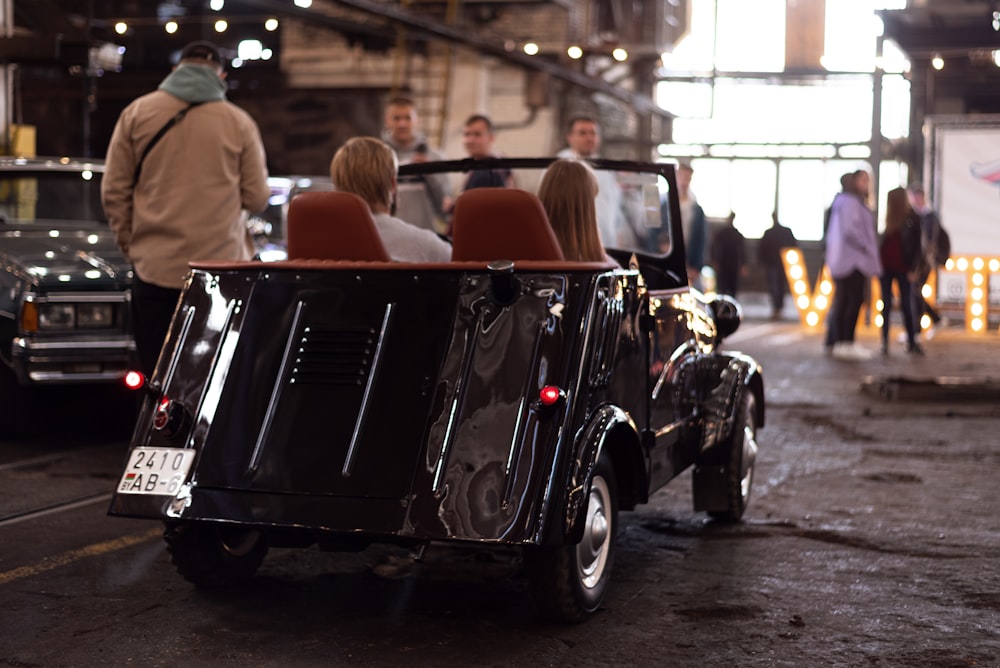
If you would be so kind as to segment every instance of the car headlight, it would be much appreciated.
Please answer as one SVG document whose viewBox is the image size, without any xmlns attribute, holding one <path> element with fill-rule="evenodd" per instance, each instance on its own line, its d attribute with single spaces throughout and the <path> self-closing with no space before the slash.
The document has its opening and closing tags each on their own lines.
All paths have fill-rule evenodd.
<svg viewBox="0 0 1000 668">
<path fill-rule="evenodd" d="M 73 329 L 76 325 L 76 316 L 75 309 L 73 304 L 53 303 L 55 304 L 38 304 L 38 326 L 39 330 L 53 329 Z"/>
<path fill-rule="evenodd" d="M 113 324 L 113 309 L 111 304 L 91 303 L 81 304 L 76 306 L 76 323 L 78 328 L 110 328 Z"/>
</svg>

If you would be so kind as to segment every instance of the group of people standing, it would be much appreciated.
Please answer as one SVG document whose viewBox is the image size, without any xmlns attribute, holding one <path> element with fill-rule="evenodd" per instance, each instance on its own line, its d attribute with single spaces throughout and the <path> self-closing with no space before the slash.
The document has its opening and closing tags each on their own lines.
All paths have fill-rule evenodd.
<svg viewBox="0 0 1000 668">
<path fill-rule="evenodd" d="M 200 258 L 250 260 L 254 249 L 245 223 L 247 214 L 264 210 L 270 194 L 264 149 L 259 130 L 251 116 L 225 99 L 225 63 L 216 45 L 195 41 L 184 48 L 179 62 L 155 91 L 137 98 L 121 113 L 108 147 L 101 201 L 118 245 L 133 267 L 133 326 L 140 363 L 147 374 L 153 370 L 191 262 Z M 881 242 L 876 238 L 873 215 L 866 205 L 869 183 L 867 171 L 847 174 L 830 210 L 826 261 L 836 284 L 826 343 L 832 355 L 846 359 L 868 356 L 854 341 L 854 330 L 869 278 L 882 276 L 885 321 L 882 352 L 888 351 L 888 323 L 894 283 L 899 290 L 909 353 L 922 353 L 916 338 L 920 287 L 933 265 L 927 265 L 928 231 L 939 225 L 917 186 L 910 189 L 911 204 L 901 187 L 889 193 L 886 228 Z M 413 182 L 398 182 L 398 164 L 443 159 L 420 135 L 414 101 L 396 97 L 387 104 L 383 137 L 357 137 L 346 142 L 334 156 L 329 170 L 335 187 L 361 196 L 368 204 L 391 257 L 398 260 L 438 262 L 450 260 L 447 222 L 453 203 L 446 175 L 431 175 Z M 657 241 L 630 209 L 629 190 L 609 172 L 594 172 L 583 159 L 598 158 L 600 131 L 595 119 L 580 115 L 570 121 L 566 147 L 543 176 L 539 194 L 567 260 L 609 261 L 605 247 L 656 249 Z M 704 213 L 690 190 L 692 168 L 681 164 L 677 173 L 689 276 L 696 287 L 704 259 L 707 228 Z M 727 229 L 717 234 L 711 249 L 721 292 L 736 293 L 744 259 L 743 239 L 730 217 Z M 496 130 L 489 118 L 478 113 L 465 120 L 462 143 L 471 158 L 491 158 Z M 511 186 L 511 174 L 502 170 L 476 169 L 468 172 L 461 189 Z M 779 265 L 771 258 L 773 299 L 784 298 Z M 789 243 L 776 220 L 770 239 L 780 247 Z"/>
<path fill-rule="evenodd" d="M 250 115 L 226 99 L 225 61 L 215 44 L 201 41 L 185 45 L 178 62 L 156 90 L 136 99 L 119 115 L 107 152 L 101 202 L 118 246 L 133 267 L 132 305 L 133 329 L 141 371 L 153 373 L 192 260 L 209 259 L 252 260 L 254 249 L 246 223 L 248 215 L 264 210 L 270 197 L 265 152 L 259 129 Z M 415 181 L 398 182 L 399 164 L 444 159 L 420 134 L 415 106 L 408 98 L 393 98 L 386 106 L 383 137 L 356 137 L 345 142 L 331 159 L 330 177 L 337 190 L 354 193 L 367 202 L 389 255 L 397 261 L 447 262 L 452 255 L 446 225 L 453 203 L 446 175 L 430 175 Z M 602 185 L 597 174 L 581 158 L 595 157 L 601 140 L 594 120 L 580 116 L 571 125 L 566 156 L 552 164 L 543 177 L 539 194 L 567 260 L 609 262 L 603 246 L 614 245 L 600 235 L 600 209 L 617 209 L 621 203 L 619 186 Z M 462 143 L 471 158 L 491 158 L 495 130 L 488 116 L 476 114 L 465 120 Z M 468 173 L 461 189 L 511 186 L 511 174 L 503 170 L 475 169 Z"/>
<path fill-rule="evenodd" d="M 937 215 L 927 205 L 923 189 L 919 184 L 891 189 L 887 196 L 884 232 L 877 236 L 874 213 L 867 205 L 870 194 L 870 177 L 867 171 L 859 170 L 844 175 L 841 180 L 842 191 L 833 199 L 825 232 L 826 263 L 834 282 L 834 294 L 827 322 L 826 348 L 829 355 L 839 359 L 862 360 L 871 358 L 875 353 L 857 344 L 855 337 L 856 326 L 871 278 L 879 278 L 882 303 L 881 353 L 888 356 L 891 315 L 897 290 L 904 329 L 907 354 L 924 355 L 919 341 L 920 319 L 926 311 L 936 324 L 942 319 L 923 299 L 921 290 L 931 271 L 941 261 L 937 242 L 944 233 Z"/>
</svg>

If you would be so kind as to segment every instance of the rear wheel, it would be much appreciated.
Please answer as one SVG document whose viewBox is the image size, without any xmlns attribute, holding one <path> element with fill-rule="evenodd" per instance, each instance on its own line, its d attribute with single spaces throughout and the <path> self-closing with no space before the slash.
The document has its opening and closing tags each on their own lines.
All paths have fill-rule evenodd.
<svg viewBox="0 0 1000 668">
<path fill-rule="evenodd" d="M 746 391 L 741 398 L 728 445 L 728 456 L 725 468 L 726 506 L 724 510 L 709 511 L 709 515 L 717 520 L 728 522 L 736 522 L 740 520 L 749 504 L 757 451 L 756 428 L 756 400 L 752 392 Z"/>
<path fill-rule="evenodd" d="M 172 562 L 183 577 L 199 587 L 210 588 L 230 586 L 247 580 L 252 577 L 259 567 L 268 549 L 267 542 L 263 533 L 257 530 L 243 527 L 208 524 L 177 524 L 167 523 L 165 527 L 164 536 Z"/>
<path fill-rule="evenodd" d="M 535 601 L 543 617 L 553 621 L 566 622 L 581 621 L 598 609 L 606 593 L 613 561 L 617 526 L 617 491 L 614 470 L 606 457 L 602 456 L 596 465 L 589 489 L 583 538 L 578 544 L 552 547 L 532 547 L 525 550 L 525 561 Z"/>
</svg>

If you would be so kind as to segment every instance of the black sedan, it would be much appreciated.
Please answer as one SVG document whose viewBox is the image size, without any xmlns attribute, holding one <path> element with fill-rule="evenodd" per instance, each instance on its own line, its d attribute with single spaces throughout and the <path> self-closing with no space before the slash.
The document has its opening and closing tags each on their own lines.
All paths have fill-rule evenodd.
<svg viewBox="0 0 1000 668">
<path fill-rule="evenodd" d="M 120 382 L 135 353 L 129 318 L 131 269 L 118 250 L 103 214 L 99 190 L 104 167 L 102 161 L 65 158 L 24 158 L 0 157 L 0 395 L 0 424 L 9 426 L 30 412 L 34 398 L 33 388 L 46 385 L 107 383 Z"/>
</svg>

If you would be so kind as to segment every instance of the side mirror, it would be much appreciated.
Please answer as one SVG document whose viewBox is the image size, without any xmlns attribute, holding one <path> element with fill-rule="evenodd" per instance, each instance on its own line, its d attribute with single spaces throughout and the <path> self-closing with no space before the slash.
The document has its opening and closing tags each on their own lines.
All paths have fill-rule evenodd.
<svg viewBox="0 0 1000 668">
<path fill-rule="evenodd" d="M 719 342 L 734 333 L 738 328 L 742 320 L 742 307 L 732 296 L 720 294 L 715 296 L 709 304 L 710 309 L 716 324 L 718 335 Z"/>
</svg>

